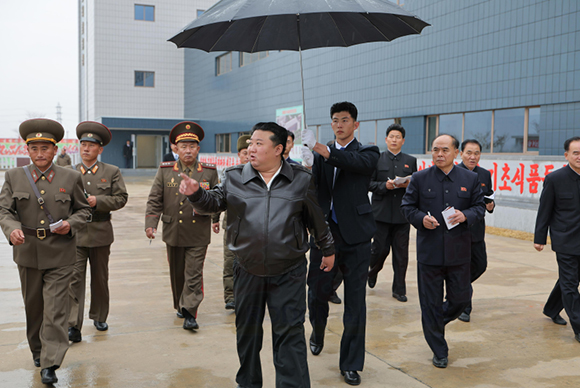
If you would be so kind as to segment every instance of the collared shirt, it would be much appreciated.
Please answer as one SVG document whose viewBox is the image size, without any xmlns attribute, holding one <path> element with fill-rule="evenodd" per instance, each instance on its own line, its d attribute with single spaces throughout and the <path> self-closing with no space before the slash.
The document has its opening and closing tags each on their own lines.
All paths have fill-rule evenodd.
<svg viewBox="0 0 580 388">
<path fill-rule="evenodd" d="M 44 174 L 51 170 L 52 166 L 53 168 L 53 163 L 51 163 L 49 167 L 44 171 L 41 171 L 35 164 L 34 166 L 36 169 L 40 174 L 38 175 L 46 175 Z"/>
<path fill-rule="evenodd" d="M 266 181 L 261 173 L 261 172 L 258 171 L 259 174 L 262 179 L 263 179 L 264 183 L 266 183 L 268 191 L 270 191 L 270 189 L 271 185 L 275 178 L 280 172 L 282 168 L 283 163 L 281 163 L 279 168 L 274 174 L 268 183 Z"/>
<path fill-rule="evenodd" d="M 402 152 L 400 151 L 396 154 L 395 154 L 389 150 L 387 150 L 392 157 L 391 159 L 395 158 Z"/>
</svg>

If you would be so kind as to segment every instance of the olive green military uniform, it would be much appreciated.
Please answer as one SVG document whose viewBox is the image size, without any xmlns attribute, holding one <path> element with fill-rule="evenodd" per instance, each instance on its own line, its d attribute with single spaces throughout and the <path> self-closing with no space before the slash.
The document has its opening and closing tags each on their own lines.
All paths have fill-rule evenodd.
<svg viewBox="0 0 580 388">
<path fill-rule="evenodd" d="M 80 230 L 77 235 L 77 258 L 70 288 L 71 294 L 71 313 L 69 319 L 69 326 L 80 330 L 83 324 L 85 296 L 87 259 L 90 261 L 91 277 L 91 301 L 89 313 L 89 318 L 99 322 L 106 322 L 109 310 L 108 266 L 110 247 L 114 240 L 114 236 L 110 212 L 123 208 L 127 202 L 128 195 L 122 175 L 118 167 L 103 162 L 98 162 L 90 168 L 81 163 L 75 167 L 81 174 L 84 187 L 87 195 L 96 197 L 97 202 L 85 227 Z"/>
<path fill-rule="evenodd" d="M 33 359 L 39 359 L 43 368 L 61 365 L 69 345 L 67 330 L 68 326 L 69 304 L 68 289 L 76 255 L 76 233 L 85 225 L 90 209 L 83 192 L 81 175 L 72 169 L 60 167 L 53 164 L 43 175 L 34 165 L 12 169 L 6 172 L 4 185 L 0 194 L 0 225 L 9 242 L 11 233 L 16 229 L 21 229 L 25 234 L 25 243 L 13 247 L 14 260 L 19 269 L 26 316 L 26 332 Z M 44 201 L 44 207 L 48 210 L 55 221 L 62 219 L 69 222 L 71 228 L 68 235 L 51 234 L 49 230 L 49 219 L 41 208 L 23 168 L 28 168 Z M 30 234 L 32 229 L 37 229 L 35 235 Z"/>
<path fill-rule="evenodd" d="M 195 318 L 197 314 L 198 307 L 203 299 L 203 266 L 207 249 L 210 242 L 210 237 L 212 217 L 194 214 L 193 208 L 185 195 L 179 193 L 180 174 L 185 173 L 200 183 L 201 187 L 207 190 L 214 187 L 218 182 L 218 177 L 215 165 L 203 163 L 196 161 L 190 168 L 186 168 L 179 159 L 177 162 L 165 162 L 160 165 L 152 186 L 147 203 L 145 223 L 145 228 L 157 228 L 160 218 L 163 225 L 163 240 L 166 244 L 169 264 L 174 307 L 179 312 L 186 310 Z"/>
</svg>

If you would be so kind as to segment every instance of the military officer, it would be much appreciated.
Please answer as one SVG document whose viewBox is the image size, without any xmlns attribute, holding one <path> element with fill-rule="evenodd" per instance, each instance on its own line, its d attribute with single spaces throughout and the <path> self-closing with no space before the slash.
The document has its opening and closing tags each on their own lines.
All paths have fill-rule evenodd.
<svg viewBox="0 0 580 388">
<path fill-rule="evenodd" d="M 226 233 L 224 233 L 223 240 L 223 254 L 224 258 L 223 279 L 224 294 L 225 310 L 235 310 L 235 302 L 233 284 L 233 273 L 234 255 L 227 246 L 226 237 Z M 249 161 L 248 142 L 250 139 L 250 135 L 243 135 L 238 138 L 237 144 L 238 156 L 241 164 L 245 164 Z M 219 219 L 218 222 L 211 225 L 215 233 L 219 233 Z M 225 213 L 222 225 L 224 232 L 227 224 L 227 210 Z"/>
<path fill-rule="evenodd" d="M 110 142 L 112 135 L 109 129 L 101 123 L 86 121 L 79 124 L 76 129 L 77 136 L 80 141 L 81 158 L 82 162 L 75 167 L 81 173 L 87 200 L 92 209 L 91 215 L 85 227 L 79 230 L 77 237 L 77 258 L 69 291 L 70 295 L 71 311 L 69 318 L 69 340 L 73 342 L 80 342 L 84 315 L 87 259 L 90 263 L 91 275 L 91 301 L 89 315 L 98 331 L 104 331 L 108 329 L 107 319 L 109 308 L 108 267 L 110 248 L 114 238 L 110 212 L 123 208 L 128 201 L 128 194 L 122 176 L 118 167 L 98 161 L 98 157 L 102 152 L 104 147 Z"/>
<path fill-rule="evenodd" d="M 20 125 L 20 134 L 25 141 L 33 164 L 20 168 L 15 168 L 6 172 L 4 184 L 0 193 L 0 226 L 13 248 L 14 261 L 18 265 L 26 317 L 26 334 L 35 365 L 42 368 L 41 379 L 44 384 L 52 384 L 58 381 L 55 371 L 62 363 L 69 345 L 67 334 L 69 308 L 68 289 L 75 261 L 76 234 L 85 224 L 91 210 L 84 195 L 81 175 L 72 169 L 56 166 L 51 162 L 58 151 L 56 144 L 63 138 L 64 130 L 60 123 L 47 119 L 30 119 Z"/>
<path fill-rule="evenodd" d="M 163 240 L 166 244 L 169 265 L 174 307 L 179 318 L 184 317 L 183 329 L 195 331 L 199 327 L 196 320 L 198 308 L 203 298 L 203 266 L 208 244 L 210 243 L 211 217 L 195 213 L 186 196 L 179 193 L 180 174 L 183 173 L 200 182 L 201 187 L 208 190 L 218 183 L 218 177 L 215 165 L 198 162 L 199 144 L 204 139 L 204 131 L 197 123 L 185 121 L 178 124 L 170 131 L 170 142 L 177 145 L 178 162 L 163 162 L 157 172 L 147 202 L 145 222 L 145 231 L 148 238 L 154 239 L 160 218 L 163 224 Z M 218 221 L 217 216 L 213 219 Z"/>
</svg>

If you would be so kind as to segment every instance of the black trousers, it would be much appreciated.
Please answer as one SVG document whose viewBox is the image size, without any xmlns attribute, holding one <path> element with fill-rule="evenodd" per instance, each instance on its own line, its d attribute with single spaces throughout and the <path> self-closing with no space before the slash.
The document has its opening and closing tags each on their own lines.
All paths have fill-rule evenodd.
<svg viewBox="0 0 580 388">
<path fill-rule="evenodd" d="M 303 263 L 293 270 L 282 275 L 270 277 L 261 277 L 250 274 L 239 265 L 238 260 L 234 261 L 234 293 L 237 299 L 235 303 L 237 348 L 240 365 L 235 381 L 242 387 L 262 387 L 263 382 L 260 355 L 263 339 L 263 322 L 267 305 L 272 327 L 273 360 L 276 371 L 276 387 L 292 387 L 309 388 L 310 384 L 304 326 L 306 307 L 306 257 Z"/>
<path fill-rule="evenodd" d="M 552 318 L 558 314 L 564 308 L 569 318 L 573 330 L 575 334 L 580 333 L 580 295 L 578 290 L 580 275 L 580 256 L 563 254 L 556 252 L 559 271 L 559 278 L 544 307 L 544 313 Z"/>
<path fill-rule="evenodd" d="M 393 277 L 392 292 L 401 295 L 406 295 L 406 285 L 405 280 L 408 264 L 409 257 L 408 253 L 409 243 L 410 224 L 392 224 L 376 221 L 377 229 L 371 247 L 369 278 L 376 277 L 383 267 L 384 263 L 392 247 L 392 259 Z"/>
<path fill-rule="evenodd" d="M 448 357 L 448 347 L 445 338 L 445 325 L 458 317 L 464 311 L 470 300 L 470 263 L 453 266 L 431 266 L 418 262 L 418 286 L 422 325 L 425 338 L 433 353 L 439 358 Z M 444 302 L 444 287 L 447 299 Z"/>
<path fill-rule="evenodd" d="M 339 366 L 342 371 L 363 371 L 365 352 L 366 311 L 366 285 L 370 256 L 370 242 L 351 245 L 345 243 L 335 223 L 330 220 L 330 226 L 335 242 L 335 265 L 329 273 L 320 270 L 322 255 L 321 251 L 317 249 L 311 249 L 308 277 L 308 298 L 309 316 L 313 331 L 313 340 L 317 343 L 323 343 L 329 310 L 329 299 L 333 292 L 333 280 L 338 269 L 342 272 L 344 284 L 344 305 L 343 324 L 344 328 L 341 341 Z"/>
<path fill-rule="evenodd" d="M 470 265 L 471 283 L 475 281 L 486 271 L 487 265 L 487 260 L 486 245 L 484 240 L 477 242 L 472 242 L 471 247 L 471 261 Z M 469 304 L 465 311 L 467 314 L 471 314 L 472 308 L 472 298 L 470 298 Z M 473 288 L 471 285 L 471 296 L 473 296 Z"/>
</svg>

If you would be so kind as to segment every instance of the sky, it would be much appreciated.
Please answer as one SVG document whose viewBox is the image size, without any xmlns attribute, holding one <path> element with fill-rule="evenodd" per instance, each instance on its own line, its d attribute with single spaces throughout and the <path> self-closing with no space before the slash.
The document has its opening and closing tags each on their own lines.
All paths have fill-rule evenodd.
<svg viewBox="0 0 580 388">
<path fill-rule="evenodd" d="M 19 138 L 18 127 L 21 122 L 29 118 L 38 117 L 57 118 L 56 107 L 60 102 L 62 121 L 67 138 L 74 138 L 78 117 L 78 0 L 30 0 L 22 1 L 0 0 L 0 138 Z"/>
</svg>

